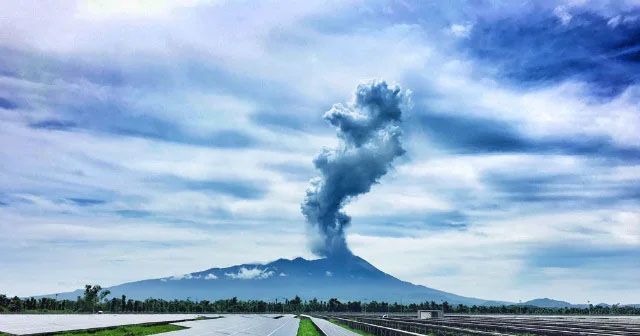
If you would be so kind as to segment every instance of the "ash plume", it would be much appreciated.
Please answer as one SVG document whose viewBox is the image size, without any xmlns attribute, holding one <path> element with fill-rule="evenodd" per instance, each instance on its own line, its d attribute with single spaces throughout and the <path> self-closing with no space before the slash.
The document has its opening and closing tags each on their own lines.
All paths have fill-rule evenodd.
<svg viewBox="0 0 640 336">
<path fill-rule="evenodd" d="M 336 104 L 324 115 L 324 119 L 336 127 L 340 143 L 337 148 L 324 148 L 313 161 L 316 168 L 320 171 L 321 175 L 310 180 L 304 201 L 301 205 L 301 210 L 312 230 L 316 233 L 311 242 L 312 253 L 328 257 L 351 254 L 346 242 L 344 229 L 349 226 L 351 218 L 341 210 L 353 197 L 369 192 L 372 185 L 387 173 L 394 159 L 406 153 L 401 144 L 402 131 L 400 127 L 403 108 L 408 105 L 408 96 L 410 92 L 401 90 L 398 86 L 388 86 L 385 81 L 372 81 L 357 86 L 352 101 L 346 105 Z"/>
</svg>

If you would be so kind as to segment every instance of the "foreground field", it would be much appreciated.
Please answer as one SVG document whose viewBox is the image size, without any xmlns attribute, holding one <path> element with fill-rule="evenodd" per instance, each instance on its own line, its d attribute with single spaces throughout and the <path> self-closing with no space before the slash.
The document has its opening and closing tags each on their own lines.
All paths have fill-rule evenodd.
<svg viewBox="0 0 640 336">
<path fill-rule="evenodd" d="M 167 336 L 198 336 L 202 335 L 213 336 L 246 335 L 273 336 L 296 336 L 300 320 L 293 315 L 255 314 L 230 314 L 223 317 L 223 318 L 206 320 L 182 322 L 175 324 L 189 329 L 168 333 Z"/>
<path fill-rule="evenodd" d="M 218 314 L 206 314 L 202 315 L 190 314 L 105 314 L 101 315 L 95 314 L 39 314 L 35 315 L 23 314 L 0 315 L 0 332 L 16 335 L 26 335 L 44 333 L 66 332 L 67 331 L 105 328 L 128 325 L 134 325 L 154 323 L 170 323 L 197 319 L 203 316 L 211 318 L 219 316 Z"/>
<path fill-rule="evenodd" d="M 238 314 L 216 315 L 215 318 L 199 319 L 194 315 L 165 315 L 161 314 L 149 316 L 145 315 L 126 314 L 122 315 L 54 315 L 45 316 L 39 315 L 0 315 L 0 331 L 15 335 L 51 334 L 59 336 L 142 336 L 161 333 L 169 336 L 196 336 L 205 334 L 209 336 L 228 336 L 232 334 L 245 334 L 271 336 L 296 336 L 300 320 L 293 315 L 261 314 Z M 182 322 L 156 322 L 152 324 L 131 325 L 125 321 L 137 320 L 177 320 Z M 99 327 L 106 322 L 110 324 L 122 323 L 117 327 Z M 59 329 L 76 330 L 59 332 Z"/>
<path fill-rule="evenodd" d="M 29 335 L 46 333 L 55 336 L 143 336 L 155 334 L 170 336 L 228 336 L 232 335 L 275 336 L 398 336 L 437 335 L 458 336 L 481 335 L 485 336 L 542 335 L 573 336 L 640 336 L 640 317 L 540 316 L 488 315 L 448 315 L 442 318 L 421 320 L 409 315 L 394 315 L 386 316 L 342 313 L 329 315 L 320 314 L 302 315 L 300 319 L 293 315 L 265 314 L 227 314 L 212 316 L 206 319 L 196 319 L 197 315 L 137 315 L 133 314 L 115 315 L 49 315 L 0 315 L 0 336 Z M 133 325 L 124 325 L 125 321 L 140 320 L 168 320 L 178 318 L 181 322 L 170 321 Z M 111 324 L 122 323 L 122 325 L 100 329 L 96 325 L 107 321 Z M 67 330 L 74 328 L 78 331 L 59 331 L 61 328 Z M 92 329 L 83 331 L 77 329 Z"/>
<path fill-rule="evenodd" d="M 365 332 L 365 331 L 357 329 L 352 328 L 345 324 L 335 319 L 330 319 L 329 321 L 332 323 L 336 324 L 336 325 L 346 329 L 354 332 L 360 335 L 365 336 L 373 336 L 373 334 Z"/>
<path fill-rule="evenodd" d="M 590 335 L 611 335 L 640 336 L 640 318 L 628 317 L 549 316 L 494 316 L 452 315 L 441 318 L 421 320 L 415 317 L 403 316 L 390 316 L 384 318 L 378 315 L 346 314 L 338 315 L 317 315 L 322 318 L 333 320 L 352 329 L 363 331 L 377 335 L 413 335 L 418 334 L 427 335 L 431 334 L 444 335 L 491 335 L 495 336 L 508 335 L 552 335 L 567 336 Z"/>
<path fill-rule="evenodd" d="M 161 324 L 159 325 L 140 325 L 124 326 L 113 328 L 94 331 L 74 331 L 57 333 L 53 336 L 143 336 L 162 333 L 186 329 L 183 327 L 171 324 Z"/>
</svg>

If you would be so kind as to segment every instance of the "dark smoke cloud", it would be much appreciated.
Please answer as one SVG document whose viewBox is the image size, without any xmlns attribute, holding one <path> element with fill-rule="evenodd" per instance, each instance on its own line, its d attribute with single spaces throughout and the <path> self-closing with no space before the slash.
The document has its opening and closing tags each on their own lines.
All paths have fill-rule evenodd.
<svg viewBox="0 0 640 336">
<path fill-rule="evenodd" d="M 314 160 L 314 165 L 322 174 L 310 180 L 310 185 L 306 192 L 306 196 L 301 206 L 302 212 L 311 226 L 319 235 L 312 240 L 312 251 L 319 256 L 337 256 L 351 253 L 346 244 L 344 230 L 350 224 L 351 218 L 341 210 L 353 197 L 369 192 L 373 184 L 386 174 L 393 160 L 405 153 L 400 140 L 402 133 L 400 126 L 403 107 L 407 106 L 409 93 L 396 86 L 389 87 L 385 81 L 371 81 L 356 88 L 353 101 L 346 105 L 336 103 L 323 117 L 337 128 L 337 135 L 342 140 L 338 148 L 324 149 Z"/>
</svg>

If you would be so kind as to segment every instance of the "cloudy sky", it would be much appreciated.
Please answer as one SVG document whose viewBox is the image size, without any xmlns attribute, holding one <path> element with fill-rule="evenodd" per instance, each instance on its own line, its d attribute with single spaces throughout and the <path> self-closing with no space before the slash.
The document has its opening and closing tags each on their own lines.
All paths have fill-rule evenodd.
<svg viewBox="0 0 640 336">
<path fill-rule="evenodd" d="M 345 210 L 354 218 L 346 236 L 352 251 L 395 277 L 462 295 L 514 301 L 545 297 L 577 302 L 640 303 L 640 3 L 636 1 L 460 1 L 455 5 L 440 1 L 137 1 L 0 1 L 0 292 L 10 295 L 30 295 L 73 290 L 87 283 L 110 284 L 198 271 L 212 267 L 298 256 L 312 258 L 300 207 L 309 179 L 315 176 L 312 158 L 323 148 L 337 145 L 335 130 L 321 116 L 336 103 L 349 101 L 357 84 L 378 77 L 412 91 L 412 109 L 403 116 L 405 154 L 369 193 L 354 200 Z"/>
</svg>

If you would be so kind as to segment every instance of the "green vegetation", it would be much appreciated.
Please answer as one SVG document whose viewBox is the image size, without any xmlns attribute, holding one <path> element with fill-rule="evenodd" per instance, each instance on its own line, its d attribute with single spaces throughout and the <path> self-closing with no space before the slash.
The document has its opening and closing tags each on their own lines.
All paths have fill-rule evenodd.
<svg viewBox="0 0 640 336">
<path fill-rule="evenodd" d="M 298 331 L 296 336 L 321 336 L 321 334 L 313 323 L 309 318 L 301 318 Z"/>
<path fill-rule="evenodd" d="M 178 326 L 170 324 L 156 324 L 152 325 L 146 324 L 148 325 L 136 325 L 122 326 L 115 328 L 90 331 L 84 330 L 56 333 L 51 336 L 142 336 L 155 334 L 186 329 L 185 327 Z"/>
<path fill-rule="evenodd" d="M 84 300 L 85 307 L 85 311 L 89 311 L 89 307 L 91 307 L 90 311 L 95 312 L 96 304 L 99 304 L 106 296 L 110 294 L 110 290 L 103 290 L 100 285 L 85 285 Z"/>
<path fill-rule="evenodd" d="M 334 319 L 330 319 L 329 321 L 339 326 L 354 332 L 361 335 L 366 336 L 375 336 L 375 335 L 365 332 L 364 331 L 352 328 L 347 325 L 342 323 L 339 321 Z"/>
<path fill-rule="evenodd" d="M 282 313 L 298 313 L 304 311 L 310 311 L 310 306 L 299 297 L 282 301 L 268 302 L 257 300 L 242 301 L 235 298 L 213 301 L 204 300 L 193 301 L 189 298 L 185 300 L 168 300 L 149 298 L 142 301 L 129 299 L 125 296 L 108 298 L 108 291 L 104 290 L 98 285 L 93 286 L 87 285 L 83 296 L 78 296 L 76 300 L 59 300 L 52 298 L 20 298 L 16 296 L 11 298 L 0 293 L 0 312 L 41 313 L 59 313 L 92 312 L 102 311 L 106 313 L 139 313 L 143 312 L 166 313 L 219 313 L 250 312 L 263 313 L 267 312 Z M 322 303 L 317 300 L 313 300 L 308 303 L 316 302 L 313 307 L 320 307 Z"/>
<path fill-rule="evenodd" d="M 168 300 L 149 298 L 143 301 L 129 299 L 125 296 L 108 298 L 110 292 L 97 285 L 86 285 L 83 296 L 78 296 L 76 300 L 59 300 L 52 298 L 20 298 L 16 296 L 11 298 L 0 293 L 0 312 L 57 313 L 88 312 L 102 311 L 112 313 L 148 312 L 161 313 L 224 313 L 243 312 L 266 313 L 339 312 L 364 312 L 380 314 L 386 313 L 415 312 L 419 310 L 443 310 L 447 313 L 544 315 L 640 315 L 640 307 L 624 306 L 591 306 L 582 308 L 543 308 L 531 306 L 508 305 L 496 306 L 482 306 L 452 305 L 447 302 L 437 303 L 433 301 L 428 302 L 405 304 L 372 301 L 367 303 L 359 301 L 342 302 L 335 298 L 325 301 L 314 299 L 304 301 L 299 297 L 282 301 L 268 302 L 261 300 L 242 301 L 235 298 L 213 301 L 204 300 L 192 301 L 189 297 L 185 300 Z"/>
</svg>

